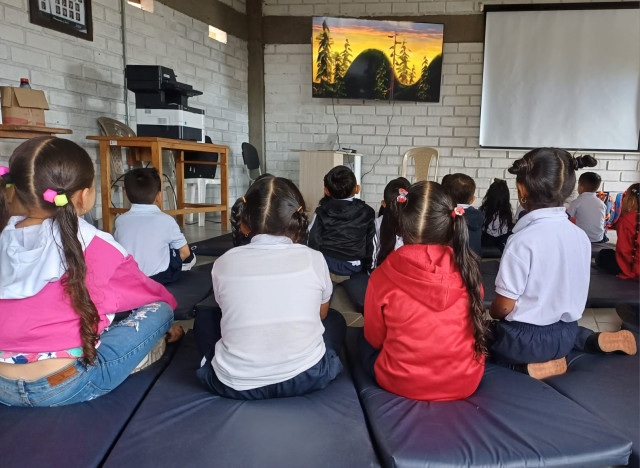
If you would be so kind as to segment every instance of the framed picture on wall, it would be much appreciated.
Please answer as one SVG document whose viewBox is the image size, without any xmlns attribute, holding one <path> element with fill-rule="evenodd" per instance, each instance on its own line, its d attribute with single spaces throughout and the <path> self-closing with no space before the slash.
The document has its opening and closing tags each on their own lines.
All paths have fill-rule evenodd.
<svg viewBox="0 0 640 468">
<path fill-rule="evenodd" d="M 29 0 L 29 4 L 30 22 L 45 27 L 90 41 L 93 41 L 93 34 L 91 8 L 91 0 Z"/>
</svg>

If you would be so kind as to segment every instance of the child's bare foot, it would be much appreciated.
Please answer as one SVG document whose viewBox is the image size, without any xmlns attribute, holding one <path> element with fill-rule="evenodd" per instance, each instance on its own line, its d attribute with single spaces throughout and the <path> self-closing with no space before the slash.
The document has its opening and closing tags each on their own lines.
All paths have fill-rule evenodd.
<svg viewBox="0 0 640 468">
<path fill-rule="evenodd" d="M 634 336 L 629 330 L 622 330 L 617 332 L 603 332 L 598 335 L 598 345 L 602 352 L 612 352 L 619 351 L 629 355 L 635 355 L 637 351 L 636 341 Z"/>
<path fill-rule="evenodd" d="M 538 363 L 531 363 L 527 365 L 527 373 L 532 377 L 536 379 L 543 379 L 549 377 L 566 373 L 567 369 L 567 365 L 566 358 L 561 358 L 559 359 L 551 360 L 546 362 Z"/>
<path fill-rule="evenodd" d="M 165 340 L 169 343 L 175 342 L 181 339 L 184 335 L 184 331 L 182 327 L 178 325 L 174 324 L 170 329 L 165 335 Z"/>
</svg>

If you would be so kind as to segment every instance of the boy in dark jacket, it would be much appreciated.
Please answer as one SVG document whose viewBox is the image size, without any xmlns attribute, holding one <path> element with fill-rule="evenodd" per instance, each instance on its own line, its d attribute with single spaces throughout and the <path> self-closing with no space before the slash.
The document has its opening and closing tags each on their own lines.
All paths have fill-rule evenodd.
<svg viewBox="0 0 640 468">
<path fill-rule="evenodd" d="M 315 216 L 310 227 L 308 242 L 309 247 L 322 252 L 326 260 L 330 273 L 338 276 L 349 277 L 361 271 L 368 271 L 372 268 L 371 264 L 373 252 L 373 238 L 375 234 L 375 211 L 363 201 L 354 197 L 359 193 L 360 189 L 353 172 L 345 166 L 336 166 L 327 173 L 324 178 L 324 187 L 325 196 L 321 201 L 315 212 Z"/>
<path fill-rule="evenodd" d="M 475 200 L 475 195 L 476 185 L 474 181 L 470 176 L 460 173 L 456 173 L 450 175 L 442 180 L 442 186 L 448 192 L 454 203 L 461 207 L 465 210 L 464 216 L 468 226 L 469 242 L 471 249 L 481 257 L 481 244 L 482 228 L 484 221 L 484 214 L 476 208 L 470 206 Z"/>
</svg>

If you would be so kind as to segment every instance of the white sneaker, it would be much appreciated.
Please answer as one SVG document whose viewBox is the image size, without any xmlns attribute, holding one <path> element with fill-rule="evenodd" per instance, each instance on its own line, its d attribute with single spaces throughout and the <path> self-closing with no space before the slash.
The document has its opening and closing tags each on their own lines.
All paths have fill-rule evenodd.
<svg viewBox="0 0 640 468">
<path fill-rule="evenodd" d="M 192 254 L 192 260 L 186 263 L 183 263 L 182 266 L 182 271 L 187 271 L 191 269 L 196 263 L 196 255 L 194 254 Z"/>
</svg>

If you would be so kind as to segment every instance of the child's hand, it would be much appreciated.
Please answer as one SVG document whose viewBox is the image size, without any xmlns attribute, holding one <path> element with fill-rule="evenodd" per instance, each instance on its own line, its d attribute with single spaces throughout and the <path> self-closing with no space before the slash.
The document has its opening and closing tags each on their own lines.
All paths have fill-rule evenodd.
<svg viewBox="0 0 640 468">
<path fill-rule="evenodd" d="M 165 335 L 165 340 L 169 343 L 175 342 L 181 339 L 184 335 L 184 331 L 182 327 L 178 325 L 174 324 L 170 329 Z"/>
</svg>

